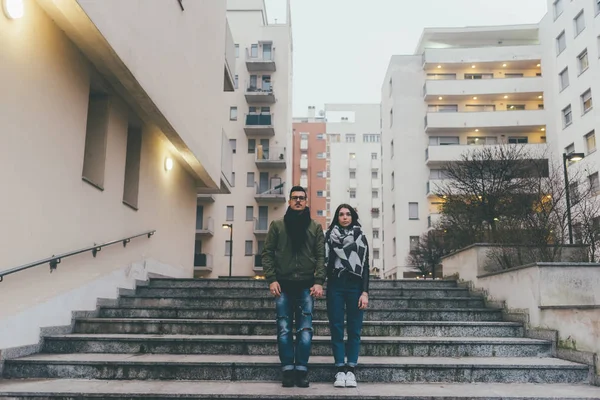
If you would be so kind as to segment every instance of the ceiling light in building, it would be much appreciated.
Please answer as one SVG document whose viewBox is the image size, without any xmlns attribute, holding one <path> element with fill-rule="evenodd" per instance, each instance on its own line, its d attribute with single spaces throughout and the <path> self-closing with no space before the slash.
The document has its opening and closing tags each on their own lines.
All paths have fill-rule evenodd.
<svg viewBox="0 0 600 400">
<path fill-rule="evenodd" d="M 438 65 L 437 68 L 440 69 L 443 67 L 440 65 Z"/>
<path fill-rule="evenodd" d="M 501 66 L 506 67 L 507 67 L 507 64 L 506 63 Z"/>
<path fill-rule="evenodd" d="M 472 69 L 476 68 L 476 65 L 472 65 L 471 68 L 474 68 Z"/>
<path fill-rule="evenodd" d="M 508 95 L 506 95 L 505 94 L 504 99 L 508 99 Z"/>
<path fill-rule="evenodd" d="M 479 97 L 475 96 L 474 95 L 473 100 L 477 100 L 478 98 Z"/>
<path fill-rule="evenodd" d="M 24 5 L 23 0 L 2 0 L 3 4 L 3 9 L 6 16 L 10 19 L 19 19 L 23 17 L 24 13 Z"/>
<path fill-rule="evenodd" d="M 475 132 L 479 132 L 479 129 L 475 129 Z"/>
<path fill-rule="evenodd" d="M 541 94 L 539 97 L 538 95 L 538 99 L 542 99 L 543 97 Z"/>
<path fill-rule="evenodd" d="M 541 128 L 541 131 L 545 131 L 546 129 L 545 128 Z"/>
<path fill-rule="evenodd" d="M 438 97 L 438 100 L 443 100 L 443 97 Z"/>
<path fill-rule="evenodd" d="M 541 67 L 541 63 L 540 65 L 538 62 L 537 67 Z"/>
<path fill-rule="evenodd" d="M 168 171 L 172 170 L 173 166 L 173 159 L 169 157 L 168 156 L 165 160 L 164 165 L 165 170 Z"/>
</svg>

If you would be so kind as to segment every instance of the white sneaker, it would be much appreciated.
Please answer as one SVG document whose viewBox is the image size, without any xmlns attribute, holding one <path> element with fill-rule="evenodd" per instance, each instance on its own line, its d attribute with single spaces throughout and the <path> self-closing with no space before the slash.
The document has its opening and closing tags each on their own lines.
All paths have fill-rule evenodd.
<svg viewBox="0 0 600 400">
<path fill-rule="evenodd" d="M 346 373 L 344 372 L 338 372 L 337 374 L 336 372 L 335 378 L 334 387 L 342 387 L 340 388 L 346 387 Z"/>
<path fill-rule="evenodd" d="M 345 386 L 348 387 L 353 388 L 357 387 L 357 383 L 355 375 L 353 372 L 347 372 L 346 375 L 346 379 Z"/>
</svg>

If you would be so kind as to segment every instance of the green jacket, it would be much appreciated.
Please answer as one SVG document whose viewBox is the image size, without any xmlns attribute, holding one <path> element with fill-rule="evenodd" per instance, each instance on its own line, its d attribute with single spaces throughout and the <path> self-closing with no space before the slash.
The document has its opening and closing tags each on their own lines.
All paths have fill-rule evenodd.
<svg viewBox="0 0 600 400">
<path fill-rule="evenodd" d="M 326 277 L 325 258 L 325 245 L 324 234 L 321 225 L 312 220 L 307 230 L 307 237 L 305 245 L 297 255 L 293 255 L 291 244 L 288 237 L 283 219 L 271 222 L 262 253 L 262 263 L 266 280 L 270 283 L 280 280 L 300 281 L 314 279 L 315 284 L 323 285 Z"/>
</svg>

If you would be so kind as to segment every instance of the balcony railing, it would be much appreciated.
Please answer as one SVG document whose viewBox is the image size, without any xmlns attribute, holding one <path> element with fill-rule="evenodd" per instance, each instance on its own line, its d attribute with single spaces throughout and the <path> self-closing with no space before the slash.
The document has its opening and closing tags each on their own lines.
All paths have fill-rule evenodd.
<svg viewBox="0 0 600 400">
<path fill-rule="evenodd" d="M 275 98 L 273 89 L 273 85 L 270 83 L 264 82 L 261 84 L 249 84 L 246 89 L 246 93 L 245 96 L 248 103 L 253 104 L 257 103 L 266 104 L 271 104 L 275 103 Z"/>
<path fill-rule="evenodd" d="M 259 48 L 256 48 L 256 53 L 252 55 L 252 49 L 246 48 L 246 62 L 247 68 L 249 72 L 259 72 L 261 71 L 272 72 L 276 71 L 275 54 L 275 49 L 271 47 L 271 49 L 266 51 L 263 47 Z"/>
<path fill-rule="evenodd" d="M 268 217 L 264 218 L 265 217 L 260 217 L 258 218 L 254 218 L 254 234 L 257 235 L 266 235 L 268 231 L 269 226 L 269 222 Z"/>
<path fill-rule="evenodd" d="M 286 162 L 286 147 L 271 147 L 265 148 L 260 145 L 256 147 L 255 154 L 255 162 L 257 167 L 267 169 L 285 169 L 287 165 Z"/>
<path fill-rule="evenodd" d="M 247 136 L 272 136 L 276 133 L 274 132 L 273 119 L 273 114 L 267 113 L 251 113 L 246 115 L 245 120 L 245 124 L 244 129 Z"/>
<path fill-rule="evenodd" d="M 204 235 L 213 236 L 214 234 L 214 221 L 212 217 L 205 218 L 201 225 L 197 224 L 196 229 L 196 234 L 200 235 Z"/>
<path fill-rule="evenodd" d="M 195 269 L 200 270 L 204 270 L 211 271 L 213 266 L 213 258 L 212 254 L 200 253 L 198 253 L 194 255 L 194 265 Z"/>
<path fill-rule="evenodd" d="M 284 203 L 286 200 L 285 183 L 279 183 L 272 179 L 270 188 L 266 187 L 262 187 L 255 183 L 256 189 L 255 200 L 259 203 Z"/>
</svg>

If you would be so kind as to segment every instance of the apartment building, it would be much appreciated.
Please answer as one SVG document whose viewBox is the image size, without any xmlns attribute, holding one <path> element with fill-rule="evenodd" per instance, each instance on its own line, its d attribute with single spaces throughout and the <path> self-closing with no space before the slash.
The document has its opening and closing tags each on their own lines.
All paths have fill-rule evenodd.
<svg viewBox="0 0 600 400">
<path fill-rule="evenodd" d="M 196 276 L 207 277 L 232 276 L 253 276 L 262 274 L 261 253 L 270 222 L 283 216 L 287 207 L 288 193 L 292 179 L 292 120 L 291 116 L 292 76 L 292 42 L 289 3 L 287 7 L 288 15 L 286 23 L 268 23 L 267 11 L 263 0 L 227 0 L 227 15 L 235 45 L 235 91 L 224 94 L 228 108 L 225 124 L 233 152 L 233 178 L 231 194 L 216 196 L 205 195 L 199 196 L 196 216 L 196 257 L 195 264 Z"/>
<path fill-rule="evenodd" d="M 311 217 L 325 229 L 327 220 L 326 216 L 327 196 L 327 159 L 326 155 L 327 147 L 325 118 L 321 115 L 316 115 L 315 106 L 309 106 L 307 117 L 293 118 L 293 184 L 302 186 L 307 190 L 308 202 L 311 212 Z"/>
<path fill-rule="evenodd" d="M 383 194 L 381 182 L 381 149 L 380 104 L 325 104 L 327 143 L 327 226 L 336 217 L 334 214 L 338 205 L 344 203 L 350 204 L 357 210 L 363 230 L 371 246 L 371 273 L 378 276 L 383 272 L 382 257 L 382 240 L 383 236 L 381 215 Z"/>
<path fill-rule="evenodd" d="M 447 162 L 459 159 L 462 154 L 475 146 L 508 143 L 525 145 L 542 155 L 546 148 L 546 134 L 553 134 L 554 124 L 545 106 L 546 98 L 542 65 L 543 47 L 540 42 L 538 25 L 425 29 L 414 55 L 393 56 L 382 86 L 382 112 L 383 194 L 385 278 L 399 278 L 413 276 L 405 259 L 420 235 L 439 220 L 439 208 L 443 200 L 434 196 L 435 188 L 444 183 L 444 166 Z"/>
<path fill-rule="evenodd" d="M 235 70 L 234 45 L 227 22 L 224 2 L 160 1 L 149 7 L 143 2 L 112 0 L 51 1 L 13 0 L 3 1 L 0 13 L 0 86 L 0 128 L 2 140 L 0 147 L 2 194 L 0 201 L 0 273 L 4 274 L 0 296 L 1 304 L 0 348 L 38 344 L 40 327 L 70 325 L 73 310 L 93 310 L 98 298 L 115 298 L 119 288 L 133 288 L 136 279 L 145 280 L 150 272 L 172 277 L 193 277 L 194 225 L 197 191 L 216 194 L 230 191 L 231 151 L 223 116 L 226 111 L 224 90 L 233 90 Z"/>
<path fill-rule="evenodd" d="M 600 128 L 600 112 L 594 106 L 594 96 L 600 94 L 600 0 L 548 0 L 549 11 L 540 23 L 540 35 L 543 45 L 543 55 L 544 77 L 545 85 L 552 94 L 547 100 L 551 102 L 548 116 L 556 127 L 556 134 L 552 139 L 552 144 L 555 154 L 560 158 L 562 153 L 578 152 L 585 153 L 586 159 L 585 163 L 592 184 L 598 185 L 598 167 L 600 159 L 596 152 L 595 132 Z"/>
</svg>

